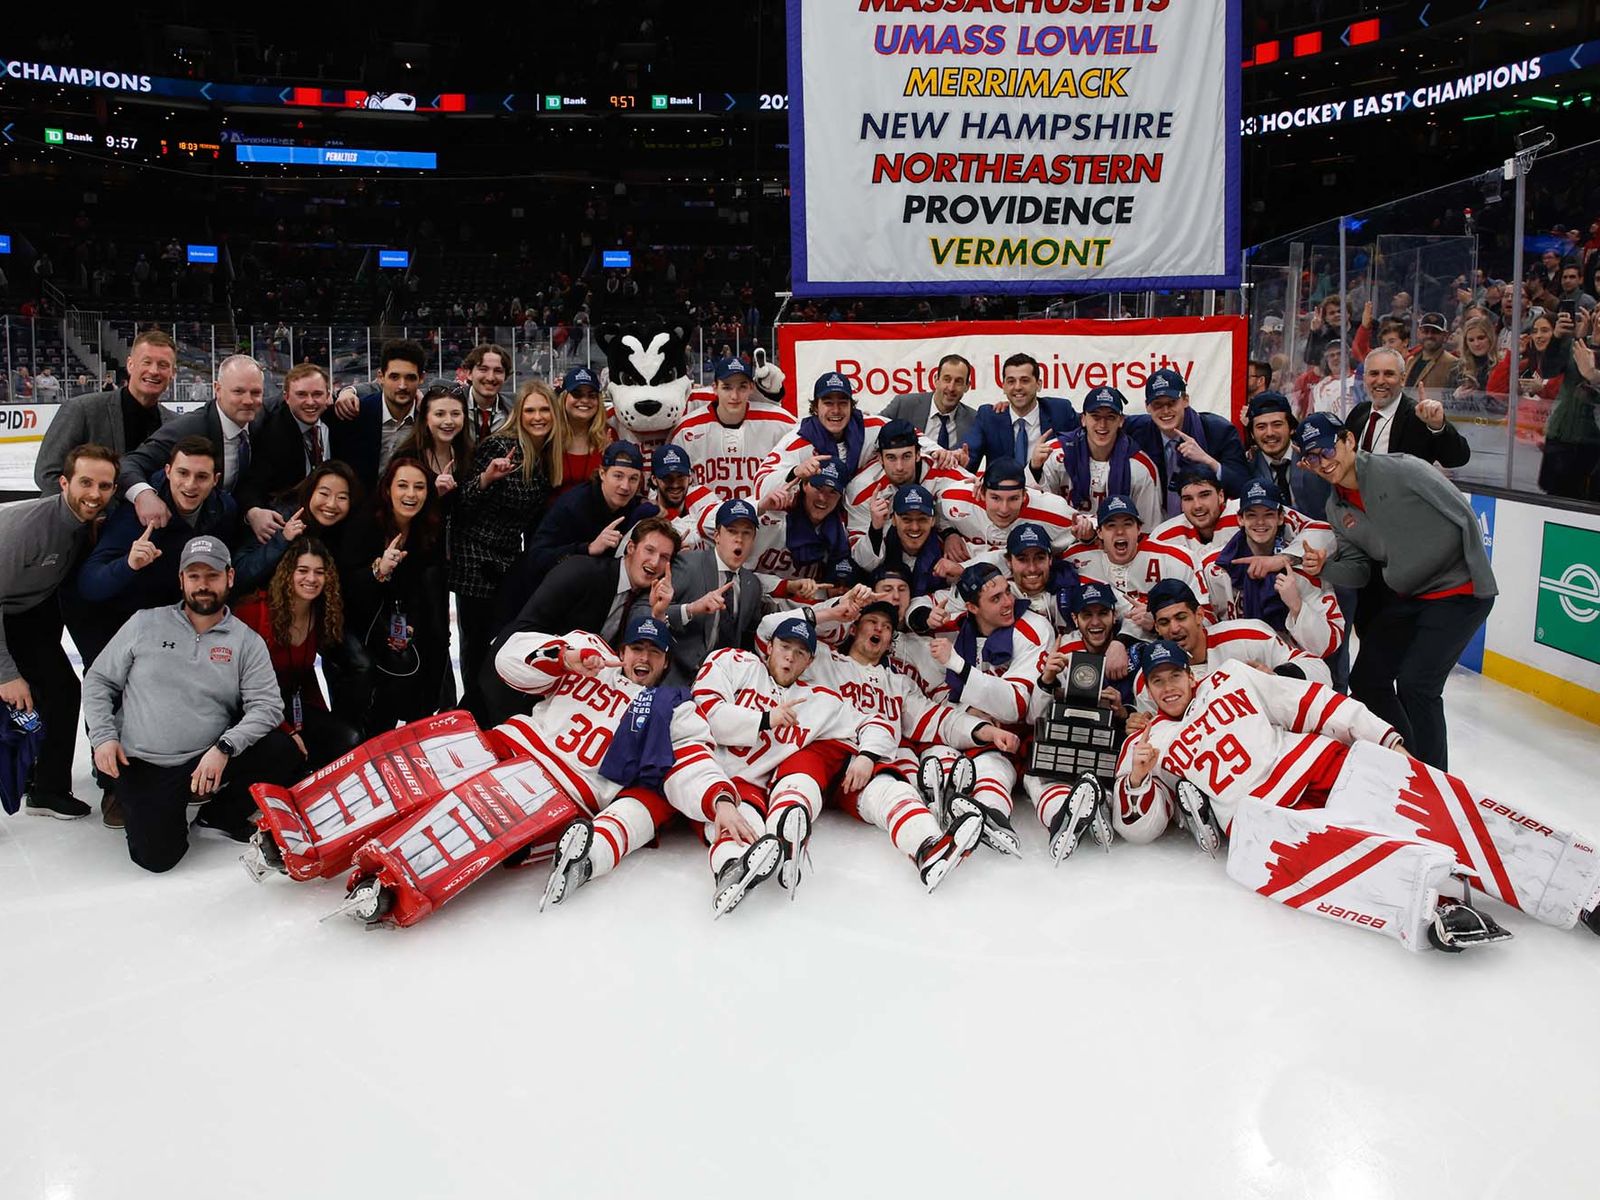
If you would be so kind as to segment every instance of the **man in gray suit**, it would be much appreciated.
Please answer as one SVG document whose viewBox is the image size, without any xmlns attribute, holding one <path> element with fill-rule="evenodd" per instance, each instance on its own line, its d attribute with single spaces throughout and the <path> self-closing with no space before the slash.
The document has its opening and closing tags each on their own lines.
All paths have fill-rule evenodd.
<svg viewBox="0 0 1600 1200">
<path fill-rule="evenodd" d="M 973 384 L 974 369 L 971 363 L 959 354 L 949 354 L 940 359 L 931 392 L 909 393 L 895 398 L 881 411 L 884 418 L 906 420 L 942 448 L 954 450 L 960 447 L 976 418 L 975 410 L 963 403 L 962 398 Z"/>
<path fill-rule="evenodd" d="M 128 384 L 119 390 L 91 392 L 69 398 L 58 408 L 43 438 L 35 465 L 34 478 L 43 495 L 57 495 L 65 457 L 74 447 L 84 444 L 104 445 L 120 455 L 136 449 L 172 415 L 158 403 L 173 381 L 176 364 L 176 349 L 171 337 L 157 328 L 136 335 L 127 360 Z"/>
<path fill-rule="evenodd" d="M 673 639 L 667 683 L 685 687 L 693 681 L 701 665 L 714 650 L 729 648 L 751 649 L 762 614 L 762 587 L 756 575 L 744 565 L 754 546 L 758 519 L 755 507 L 746 500 L 736 499 L 724 502 L 716 512 L 713 544 L 678 556 L 673 566 L 672 581 L 675 598 L 698 597 L 689 603 L 673 603 L 666 612 Z"/>
</svg>

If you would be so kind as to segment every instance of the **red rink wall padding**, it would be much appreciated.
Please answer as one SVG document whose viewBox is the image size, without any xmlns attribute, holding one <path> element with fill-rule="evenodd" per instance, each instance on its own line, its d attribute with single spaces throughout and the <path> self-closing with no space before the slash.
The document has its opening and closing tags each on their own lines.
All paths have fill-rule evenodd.
<svg viewBox="0 0 1600 1200">
<path fill-rule="evenodd" d="M 1002 401 L 1001 364 L 1013 353 L 1026 352 L 1040 362 L 1043 394 L 1065 397 L 1077 405 L 1087 391 L 1102 384 L 1118 387 L 1129 398 L 1129 413 L 1143 411 L 1143 386 L 1152 370 L 1175 365 L 1187 378 L 1193 406 L 1241 421 L 1247 354 L 1247 324 L 1241 316 L 1215 316 L 1106 321 L 1090 320 L 782 324 L 777 327 L 779 362 L 788 380 L 787 393 L 801 414 L 807 412 L 815 378 L 835 369 L 850 379 L 863 410 L 876 411 L 898 394 L 929 391 L 941 356 L 959 352 L 976 366 L 976 381 L 964 401 L 975 407 Z"/>
</svg>

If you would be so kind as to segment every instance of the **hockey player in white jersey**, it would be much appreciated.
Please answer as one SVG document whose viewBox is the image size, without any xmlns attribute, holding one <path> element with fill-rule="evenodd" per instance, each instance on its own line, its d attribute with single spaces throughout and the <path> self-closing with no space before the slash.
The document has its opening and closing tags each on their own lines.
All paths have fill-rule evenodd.
<svg viewBox="0 0 1600 1200">
<path fill-rule="evenodd" d="M 1003 550 L 974 554 L 967 563 L 988 562 L 1000 567 L 1009 580 L 1013 595 L 1027 606 L 1027 611 L 1045 621 L 1058 636 L 1073 629 L 1070 616 L 1062 607 L 1059 598 L 1079 585 L 1080 577 L 1071 563 L 1054 555 L 1048 531 L 1036 522 L 1022 521 L 1012 526 Z M 932 599 L 949 609 L 953 607 L 951 592 L 946 592 Z"/>
<path fill-rule="evenodd" d="M 1066 557 L 1083 579 L 1106 583 L 1119 595 L 1118 613 L 1124 620 L 1124 632 L 1146 641 L 1153 635 L 1154 623 L 1147 604 L 1151 589 L 1164 580 L 1177 580 L 1189 586 L 1198 596 L 1205 597 L 1203 584 L 1194 563 L 1183 550 L 1156 542 L 1142 535 L 1142 520 L 1132 500 L 1125 496 L 1110 496 L 1100 504 L 1097 539 L 1068 548 Z"/>
<path fill-rule="evenodd" d="M 892 500 L 898 489 L 910 485 L 920 485 L 936 498 L 952 485 L 970 484 L 972 478 L 960 469 L 935 467 L 915 427 L 909 421 L 889 420 L 878 433 L 878 460 L 860 469 L 855 477 L 846 481 L 845 512 L 853 543 L 870 529 L 883 529 L 892 511 Z"/>
<path fill-rule="evenodd" d="M 821 463 L 796 486 L 797 494 L 787 511 L 762 512 L 750 556 L 750 567 L 761 579 L 764 593 L 779 600 L 806 603 L 835 594 L 855 581 L 855 566 L 851 557 L 848 532 L 841 507 L 844 478 L 837 462 L 829 458 Z"/>
<path fill-rule="evenodd" d="M 718 361 L 715 368 L 715 390 L 708 404 L 694 405 L 673 432 L 670 440 L 684 449 L 693 468 L 694 487 L 709 489 L 719 503 L 731 499 L 755 499 L 757 471 L 767 456 L 794 432 L 796 420 L 781 404 L 784 378 L 775 365 L 765 364 L 754 372 L 742 358 L 733 356 Z M 709 525 L 700 532 L 709 540 Z"/>
<path fill-rule="evenodd" d="M 718 917 L 738 904 L 751 887 L 779 871 L 780 883 L 793 894 L 800 881 L 811 830 L 826 791 L 838 781 L 845 792 L 858 792 L 872 779 L 878 761 L 892 759 L 899 745 L 898 731 L 883 717 L 865 716 L 834 691 L 799 682 L 816 652 L 816 627 L 802 616 L 788 615 L 777 625 L 765 656 L 727 648 L 709 656 L 694 684 L 694 700 L 713 733 L 717 760 L 734 782 L 739 801 L 720 801 L 712 819 L 710 861 L 716 884 L 714 904 Z"/>
<path fill-rule="evenodd" d="M 1027 612 L 1011 593 L 1009 582 L 997 566 L 982 562 L 966 568 L 955 592 L 965 611 L 948 635 L 901 638 L 898 653 L 916 669 L 926 695 L 958 704 L 1026 738 L 1030 707 L 1045 658 L 1056 641 L 1047 623 Z M 991 748 L 961 754 L 972 762 L 973 773 L 956 775 L 955 751 L 938 747 L 923 756 L 926 774 L 918 776 L 934 812 L 956 815 L 970 802 L 984 815 L 984 842 L 1001 853 L 1020 854 L 1020 843 L 1010 820 L 1019 759 Z M 907 614 L 913 632 L 927 634 L 929 620 L 939 621 L 940 612 Z"/>
<path fill-rule="evenodd" d="M 1159 524 L 1162 511 L 1162 490 L 1156 466 L 1122 431 L 1126 401 L 1119 389 L 1103 386 L 1092 389 L 1081 402 L 1082 428 L 1051 438 L 1043 465 L 1033 473 L 1040 490 L 1064 497 L 1077 512 L 1092 515 L 1109 495 L 1130 496 L 1147 530 Z"/>
<path fill-rule="evenodd" d="M 967 751 L 990 745 L 1014 754 L 1020 745 L 1018 737 L 970 711 L 927 699 L 915 680 L 892 668 L 889 659 L 901 613 L 893 602 L 875 599 L 858 608 L 853 596 L 814 611 L 818 626 L 843 625 L 847 641 L 840 651 L 821 641 L 803 679 L 840 695 L 866 718 L 876 717 L 891 724 L 902 744 L 893 757 L 879 763 L 870 782 L 858 792 L 843 791 L 839 797 L 841 809 L 888 832 L 897 849 L 911 858 L 929 892 L 973 849 L 982 833 L 981 815 L 973 810 L 953 820 L 946 832 L 913 785 L 918 770 L 917 755 L 906 746 L 937 744 Z M 757 635 L 757 652 L 764 650 L 776 629 L 787 617 L 773 613 L 764 619 Z"/>
<path fill-rule="evenodd" d="M 877 459 L 877 439 L 887 420 L 878 414 L 863 414 L 856 406 L 850 381 L 837 371 L 821 375 L 814 384 L 811 414 L 764 459 L 757 476 L 756 493 L 758 501 L 773 502 L 774 495 L 809 477 L 828 458 L 838 461 L 843 479 L 848 482 Z"/>
<path fill-rule="evenodd" d="M 1156 637 L 1173 641 L 1185 650 L 1188 667 L 1197 678 L 1202 678 L 1212 670 L 1229 663 L 1252 666 L 1268 672 L 1330 685 L 1332 676 L 1322 659 L 1286 642 L 1265 622 L 1245 619 L 1212 623 L 1206 619 L 1194 590 L 1174 579 L 1157 584 L 1149 598 L 1149 609 L 1154 619 Z M 1153 699 L 1136 684 L 1136 701 L 1141 711 L 1154 711 Z"/>
<path fill-rule="evenodd" d="M 1239 502 L 1240 527 L 1213 559 L 1205 584 L 1218 620 L 1250 619 L 1264 621 L 1290 643 L 1324 660 L 1337 653 L 1345 639 L 1345 618 L 1332 589 L 1297 570 L 1285 552 L 1290 534 L 1284 521 L 1280 496 L 1274 483 L 1259 478 L 1251 480 Z M 1273 562 L 1282 554 L 1282 566 L 1270 573 L 1252 568 L 1259 561 Z"/>
<path fill-rule="evenodd" d="M 862 531 L 851 530 L 851 557 L 858 568 L 867 575 L 887 567 L 902 572 L 910 582 L 915 595 L 927 595 L 958 579 L 963 566 L 945 556 L 943 544 L 936 530 L 937 504 L 934 494 L 921 484 L 910 483 L 896 489 L 889 504 L 890 517 L 879 525 L 884 496 L 874 498 L 868 527 Z"/>
<path fill-rule="evenodd" d="M 939 501 L 942 524 L 947 530 L 945 556 L 959 562 L 987 550 L 1004 550 L 1010 530 L 1020 521 L 1034 522 L 1048 531 L 1053 549 L 1062 550 L 1093 534 L 1093 523 L 1087 516 L 1075 512 L 1063 498 L 1027 488 L 1025 468 L 1014 459 L 990 459 L 980 483 L 952 485 L 944 490 Z"/>
<path fill-rule="evenodd" d="M 1600 858 L 1593 838 L 1559 829 L 1524 810 L 1475 792 L 1463 780 L 1407 756 L 1396 731 L 1359 703 L 1316 683 L 1225 666 L 1197 682 L 1180 645 L 1160 640 L 1144 655 L 1143 674 L 1160 713 L 1141 735 L 1123 745 L 1113 803 L 1120 830 L 1132 841 L 1153 841 L 1176 814 L 1213 854 L 1223 834 L 1229 838 L 1227 874 L 1236 881 L 1279 903 L 1393 938 L 1414 951 L 1428 944 L 1449 952 L 1510 936 L 1494 920 L 1471 905 L 1470 884 L 1548 924 L 1568 929 L 1580 922 L 1600 934 Z"/>
<path fill-rule="evenodd" d="M 717 800 L 735 797 L 732 783 L 711 750 L 712 733 L 685 689 L 660 688 L 672 643 L 666 622 L 643 614 L 630 619 L 618 659 L 602 639 L 582 631 L 556 636 L 530 632 L 512 634 L 497 653 L 495 664 L 501 678 L 514 689 L 543 699 L 525 716 L 517 715 L 495 728 L 497 733 L 543 766 L 585 814 L 561 834 L 544 902 L 559 903 L 580 885 L 614 869 L 625 855 L 651 841 L 672 807 L 707 821 L 714 817 Z M 648 771 L 635 762 L 620 771 L 618 757 L 611 754 L 621 729 L 623 738 L 645 739 L 658 759 Z M 648 689 L 654 702 L 641 713 L 631 708 Z M 640 777 L 661 779 L 657 786 L 636 786 Z"/>
<path fill-rule="evenodd" d="M 1240 527 L 1240 507 L 1238 501 L 1227 499 L 1217 473 L 1206 464 L 1192 464 L 1175 477 L 1182 511 L 1150 532 L 1149 536 L 1156 543 L 1180 549 L 1186 553 L 1208 586 L 1215 561 Z M 1284 509 L 1285 553 L 1297 562 L 1308 545 L 1330 553 L 1335 544 L 1331 526 L 1291 509 Z M 1265 573 L 1268 564 L 1262 564 L 1261 573 Z"/>
</svg>

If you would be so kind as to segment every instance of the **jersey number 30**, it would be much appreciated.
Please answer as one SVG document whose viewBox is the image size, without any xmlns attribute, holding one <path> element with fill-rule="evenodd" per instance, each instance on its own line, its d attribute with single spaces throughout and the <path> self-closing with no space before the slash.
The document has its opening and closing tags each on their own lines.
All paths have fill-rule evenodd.
<svg viewBox="0 0 1600 1200">
<path fill-rule="evenodd" d="M 572 727 L 553 741 L 554 747 L 564 753 L 574 753 L 578 761 L 591 768 L 600 764 L 611 742 L 612 731 L 604 727 L 595 727 L 583 714 L 574 714 Z"/>
</svg>

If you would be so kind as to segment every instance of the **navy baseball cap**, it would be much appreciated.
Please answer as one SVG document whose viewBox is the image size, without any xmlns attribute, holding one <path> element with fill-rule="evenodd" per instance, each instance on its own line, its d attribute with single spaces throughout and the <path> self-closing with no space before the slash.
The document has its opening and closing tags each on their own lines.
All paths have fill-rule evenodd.
<svg viewBox="0 0 1600 1200">
<path fill-rule="evenodd" d="M 814 488 L 830 488 L 837 491 L 842 491 L 843 483 L 842 471 L 836 459 L 830 458 L 821 463 L 815 474 L 805 481 L 810 486 Z"/>
<path fill-rule="evenodd" d="M 992 563 L 981 562 L 970 565 L 964 569 L 956 585 L 956 590 L 961 599 L 966 602 L 975 602 L 986 585 L 993 579 L 1003 577 L 999 567 Z"/>
<path fill-rule="evenodd" d="M 1220 479 L 1215 470 L 1206 464 L 1198 463 L 1185 464 L 1173 477 L 1173 484 L 1180 491 L 1185 486 L 1196 483 L 1208 483 L 1219 488 L 1221 487 Z"/>
<path fill-rule="evenodd" d="M 983 486 L 987 489 L 1019 489 L 1027 487 L 1023 464 L 1013 458 L 996 458 L 990 460 L 985 470 Z"/>
<path fill-rule="evenodd" d="M 1115 611 L 1117 604 L 1115 593 L 1108 585 L 1094 581 L 1084 581 L 1073 593 L 1073 612 L 1080 612 L 1092 606 L 1100 606 Z"/>
<path fill-rule="evenodd" d="M 715 526 L 720 528 L 729 526 L 740 521 L 747 521 L 754 525 L 759 524 L 757 510 L 748 501 L 741 499 L 731 499 L 719 506 L 715 515 Z"/>
<path fill-rule="evenodd" d="M 1155 584 L 1148 594 L 1146 605 L 1147 611 L 1153 615 L 1161 609 L 1176 603 L 1185 603 L 1198 610 L 1199 603 L 1194 591 L 1180 579 L 1163 579 Z"/>
<path fill-rule="evenodd" d="M 714 370 L 714 380 L 719 382 L 741 374 L 751 378 L 752 373 L 749 365 L 740 356 L 734 355 L 719 359 Z"/>
<path fill-rule="evenodd" d="M 928 489 L 918 484 L 906 484 L 896 490 L 893 500 L 893 512 L 897 515 L 916 514 L 935 515 L 936 509 L 934 497 Z"/>
<path fill-rule="evenodd" d="M 562 383 L 562 391 L 571 393 L 580 387 L 587 386 L 599 389 L 599 381 L 594 372 L 585 366 L 578 366 L 570 369 L 565 373 Z"/>
<path fill-rule="evenodd" d="M 1300 422 L 1291 439 L 1298 453 L 1302 455 L 1320 455 L 1331 451 L 1346 426 L 1330 412 L 1311 412 Z"/>
<path fill-rule="evenodd" d="M 1123 393 L 1115 387 L 1102 386 L 1092 389 L 1084 398 L 1081 405 L 1081 411 L 1085 414 L 1095 411 L 1109 409 L 1119 414 L 1125 411 L 1126 399 Z"/>
<path fill-rule="evenodd" d="M 1146 401 L 1161 397 L 1174 397 L 1186 394 L 1186 383 L 1181 373 L 1171 368 L 1160 368 L 1150 375 L 1145 386 Z"/>
<path fill-rule="evenodd" d="M 652 457 L 651 473 L 657 478 L 664 479 L 676 474 L 693 475 L 692 467 L 686 450 L 676 444 L 667 444 L 655 450 Z"/>
<path fill-rule="evenodd" d="M 1282 503 L 1281 496 L 1276 486 L 1270 480 L 1254 479 L 1247 486 L 1240 501 L 1240 511 L 1244 512 L 1254 508 L 1262 507 L 1276 510 L 1280 508 Z"/>
<path fill-rule="evenodd" d="M 1160 667 L 1188 668 L 1189 663 L 1188 655 L 1177 643 L 1166 639 L 1161 639 L 1148 644 L 1140 655 L 1139 674 L 1146 677 Z"/>
<path fill-rule="evenodd" d="M 673 644 L 668 624 L 648 614 L 635 617 L 630 621 L 620 644 L 624 646 L 644 642 L 653 644 L 668 652 Z"/>
<path fill-rule="evenodd" d="M 814 399 L 819 399 L 826 395 L 834 393 L 841 394 L 847 398 L 853 398 L 853 390 L 848 379 L 838 372 L 826 373 L 818 378 L 814 384 L 813 395 Z"/>
<path fill-rule="evenodd" d="M 1032 550 L 1043 550 L 1047 552 L 1051 550 L 1050 538 L 1043 526 L 1033 522 L 1019 522 L 1009 532 L 1007 540 L 1007 555 L 1016 556 Z"/>
<path fill-rule="evenodd" d="M 630 442 L 616 441 L 607 446 L 602 457 L 602 464 L 606 469 L 616 465 L 628 466 L 643 472 L 645 464 L 642 452 L 638 446 Z"/>
<path fill-rule="evenodd" d="M 1270 391 L 1260 393 L 1249 401 L 1246 412 L 1247 421 L 1253 421 L 1256 417 L 1268 413 L 1282 413 L 1292 418 L 1293 410 L 1289 400 L 1281 393 Z"/>
<path fill-rule="evenodd" d="M 780 623 L 772 636 L 774 640 L 784 640 L 797 642 L 805 646 L 808 652 L 814 653 L 816 648 L 816 635 L 815 626 L 803 617 L 795 616 L 786 619 Z"/>
<path fill-rule="evenodd" d="M 908 421 L 901 419 L 891 419 L 879 429 L 877 444 L 880 450 L 887 449 L 896 449 L 917 446 L 919 440 L 916 427 Z"/>
<path fill-rule="evenodd" d="M 878 614 L 887 618 L 892 626 L 898 626 L 900 615 L 897 606 L 886 600 L 876 600 L 863 607 L 857 620 L 871 614 Z"/>
<path fill-rule="evenodd" d="M 1131 518 L 1142 525 L 1142 517 L 1128 496 L 1106 496 L 1097 509 L 1097 522 L 1102 525 L 1114 518 L 1126 516 Z"/>
</svg>

